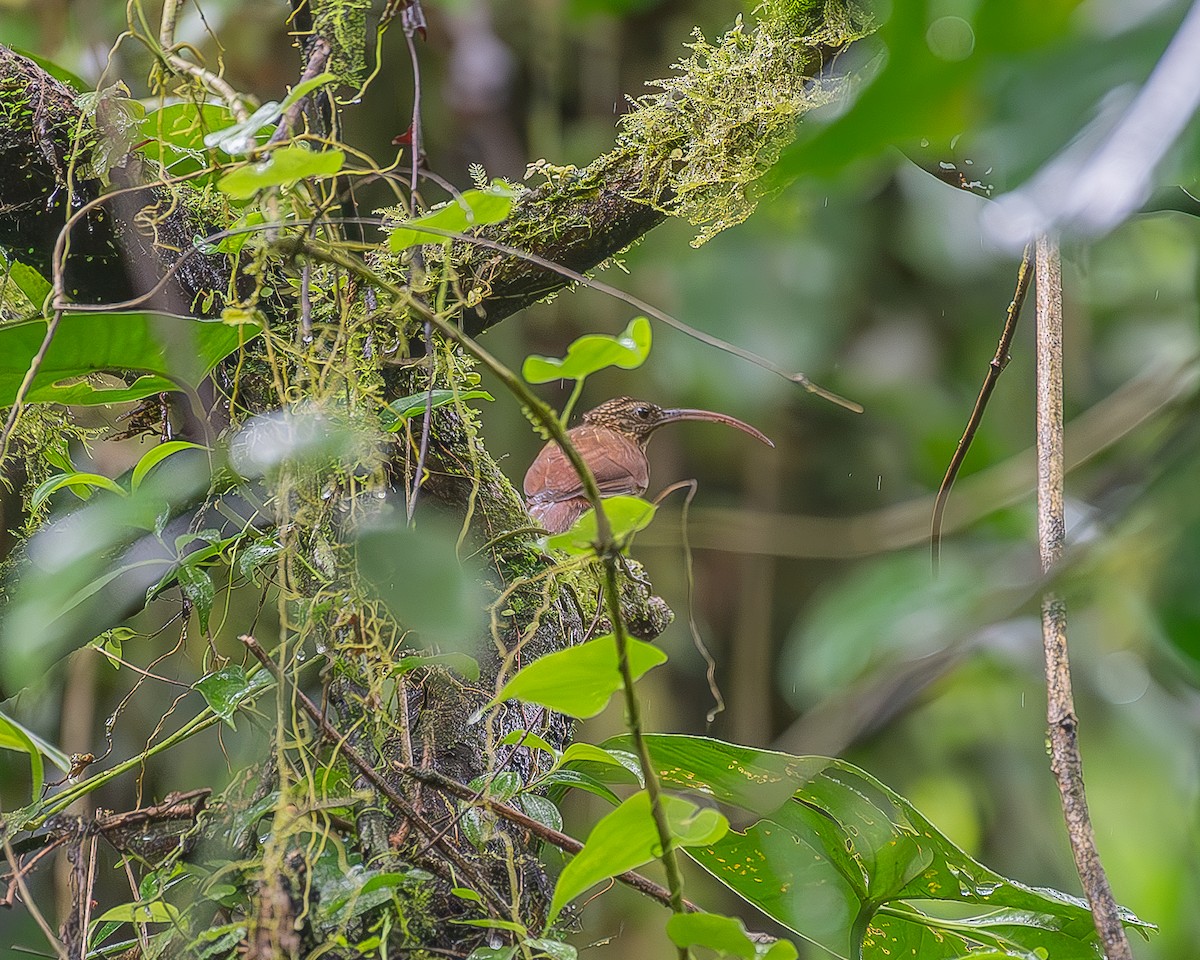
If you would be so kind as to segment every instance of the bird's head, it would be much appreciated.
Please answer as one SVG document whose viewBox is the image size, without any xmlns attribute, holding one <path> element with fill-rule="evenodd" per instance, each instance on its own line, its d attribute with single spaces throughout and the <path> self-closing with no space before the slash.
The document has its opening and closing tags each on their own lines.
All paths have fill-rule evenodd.
<svg viewBox="0 0 1200 960">
<path fill-rule="evenodd" d="M 632 438 L 644 446 L 655 429 L 667 423 L 683 420 L 696 420 L 721 423 L 732 426 L 749 434 L 769 446 L 774 446 L 772 441 L 755 428 L 731 416 L 704 410 L 680 408 L 664 408 L 649 402 L 626 396 L 621 396 L 605 402 L 584 414 L 582 418 L 584 423 L 610 428 Z"/>
</svg>

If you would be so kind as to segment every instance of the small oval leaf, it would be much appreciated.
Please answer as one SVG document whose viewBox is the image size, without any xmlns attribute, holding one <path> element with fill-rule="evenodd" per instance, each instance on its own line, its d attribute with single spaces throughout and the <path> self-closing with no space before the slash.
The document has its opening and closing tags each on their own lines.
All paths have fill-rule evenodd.
<svg viewBox="0 0 1200 960">
<path fill-rule="evenodd" d="M 583 644 L 546 655 L 522 669 L 505 684 L 495 702 L 516 698 L 539 704 L 580 719 L 596 716 L 605 708 L 614 693 L 622 688 L 622 680 L 618 665 L 615 636 L 608 634 Z M 635 680 L 667 659 L 666 654 L 649 643 L 627 637 L 627 650 L 631 674 Z"/>
</svg>

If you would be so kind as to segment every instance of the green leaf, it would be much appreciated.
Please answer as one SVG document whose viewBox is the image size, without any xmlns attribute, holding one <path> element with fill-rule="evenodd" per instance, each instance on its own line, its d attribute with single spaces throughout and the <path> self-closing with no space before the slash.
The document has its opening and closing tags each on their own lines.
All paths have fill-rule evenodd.
<svg viewBox="0 0 1200 960">
<path fill-rule="evenodd" d="M 516 956 L 518 947 L 514 946 L 501 947 L 497 948 L 491 947 L 477 947 L 468 955 L 467 960 L 511 960 Z"/>
<path fill-rule="evenodd" d="M 92 473 L 72 472 L 52 475 L 40 484 L 30 498 L 30 510 L 37 510 L 52 494 L 65 487 L 83 487 L 107 490 L 121 496 L 127 496 L 127 491 L 110 478 Z M 87 495 L 78 494 L 82 499 L 86 499 Z"/>
<path fill-rule="evenodd" d="M 655 505 L 639 497 L 621 495 L 602 499 L 602 505 L 610 524 L 613 539 L 626 550 L 631 537 L 651 523 L 658 509 Z M 599 539 L 595 510 L 591 507 L 567 531 L 547 537 L 545 543 L 547 549 L 561 550 L 573 555 L 586 555 L 594 552 Z"/>
<path fill-rule="evenodd" d="M 499 740 L 499 745 L 506 745 L 521 744 L 521 746 L 532 750 L 535 749 L 549 754 L 557 759 L 558 751 L 544 739 L 528 730 L 517 729 L 511 731 Z"/>
<path fill-rule="evenodd" d="M 285 111 L 296 102 L 321 86 L 338 81 L 337 75 L 328 70 L 299 84 L 292 89 L 280 106 L 281 111 Z"/>
<path fill-rule="evenodd" d="M 35 53 L 20 47 L 11 47 L 13 51 L 34 62 L 52 77 L 69 86 L 74 88 L 76 92 L 84 93 L 93 89 L 92 85 L 68 69 L 54 62 Z"/>
<path fill-rule="evenodd" d="M 495 702 L 501 702 L 516 698 L 541 705 L 579 719 L 585 719 L 598 715 L 607 705 L 613 694 L 622 688 L 622 678 L 619 671 L 615 636 L 608 634 L 582 644 L 546 655 L 527 665 L 505 684 Z M 634 680 L 668 659 L 663 652 L 649 643 L 627 637 L 627 650 L 631 674 Z"/>
<path fill-rule="evenodd" d="M 143 455 L 133 469 L 131 480 L 131 490 L 137 490 L 146 476 L 155 466 L 174 454 L 186 449 L 208 450 L 204 445 L 187 441 L 171 440 L 157 445 Z"/>
<path fill-rule="evenodd" d="M 618 337 L 595 334 L 582 336 L 570 345 L 564 359 L 531 355 L 525 359 L 521 374 L 528 383 L 542 383 L 565 379 L 578 380 L 609 366 L 615 366 L 625 369 L 633 369 L 642 365 L 649 353 L 652 339 L 650 322 L 644 315 L 633 319 Z"/>
<path fill-rule="evenodd" d="M 155 900 L 148 903 L 128 903 L 114 907 L 94 919 L 95 923 L 114 921 L 133 923 L 179 923 L 181 919 L 180 911 L 176 907 L 161 900 Z"/>
<path fill-rule="evenodd" d="M 258 134 L 266 127 L 273 126 L 282 115 L 283 109 L 280 104 L 274 101 L 267 101 L 245 120 L 214 131 L 204 136 L 203 143 L 206 147 L 219 149 L 232 156 L 246 156 L 255 150 L 260 144 Z"/>
<path fill-rule="evenodd" d="M 617 766 L 628 769 L 628 759 L 631 755 L 617 751 L 611 751 L 587 742 L 577 741 L 568 746 L 559 759 L 557 766 L 565 766 L 573 763 L 588 762 Z"/>
<path fill-rule="evenodd" d="M 233 715 L 241 703 L 255 696 L 272 683 L 270 674 L 264 670 L 260 670 L 249 676 L 241 666 L 235 664 L 223 668 L 202 678 L 193 685 L 216 715 L 235 729 Z"/>
<path fill-rule="evenodd" d="M 507 802 L 521 789 L 522 783 L 520 777 L 512 771 L 501 771 L 491 778 L 485 777 L 477 778 L 471 782 L 472 789 L 483 789 L 486 795 L 500 802 Z"/>
<path fill-rule="evenodd" d="M 447 243 L 454 239 L 453 235 L 464 233 L 473 227 L 504 221 L 509 215 L 517 192 L 500 181 L 494 181 L 486 190 L 467 190 L 457 197 L 426 214 L 407 221 L 392 231 L 389 237 L 389 248 L 394 253 L 423 243 Z"/>
<path fill-rule="evenodd" d="M 525 793 L 514 798 L 513 804 L 534 820 L 556 831 L 561 831 L 563 827 L 562 816 L 557 806 L 547 798 L 531 793 Z"/>
<path fill-rule="evenodd" d="M 667 934 L 676 945 L 685 948 L 700 946 L 716 951 L 720 956 L 731 956 L 754 960 L 761 957 L 773 960 L 794 960 L 799 955 L 794 945 L 784 939 L 765 944 L 752 941 L 740 919 L 717 914 L 698 912 L 692 913 L 673 914 L 666 926 Z"/>
<path fill-rule="evenodd" d="M 67 773 L 71 768 L 72 764 L 69 756 L 64 752 L 12 718 L 0 711 L 0 748 L 26 752 L 32 746 L 39 757 L 37 764 L 37 774 L 33 779 L 39 790 L 42 780 L 40 756 L 49 759 L 62 773 Z"/>
<path fill-rule="evenodd" d="M 478 399 L 493 401 L 494 397 L 489 392 L 479 389 L 457 391 L 448 389 L 437 389 L 407 396 L 391 402 L 383 412 L 383 426 L 390 432 L 395 432 L 401 429 L 406 421 L 425 412 L 430 405 L 429 401 L 432 394 L 432 408 L 437 408 L 453 403 L 457 399 L 463 401 Z"/>
<path fill-rule="evenodd" d="M 591 793 L 601 798 L 615 806 L 620 803 L 620 799 L 607 785 L 591 775 L 576 770 L 560 769 L 551 772 L 538 781 L 538 786 L 549 787 L 571 787 Z M 566 791 L 556 791 L 555 796 L 560 796 Z"/>
<path fill-rule="evenodd" d="M 209 619 L 215 598 L 215 586 L 211 576 L 207 571 L 196 566 L 194 562 L 185 561 L 178 568 L 175 575 L 182 593 L 195 610 L 198 616 L 201 631 L 207 633 L 209 625 Z"/>
<path fill-rule="evenodd" d="M 120 657 L 123 651 L 123 644 L 137 636 L 133 630 L 127 627 L 117 627 L 105 631 L 95 638 L 92 645 L 104 655 L 112 668 L 117 671 L 121 668 Z"/>
<path fill-rule="evenodd" d="M 53 287 L 37 270 L 18 260 L 9 260 L 0 253 L 0 263 L 4 263 L 4 270 L 12 281 L 35 309 L 40 309 Z"/>
<path fill-rule="evenodd" d="M 471 682 L 479 680 L 480 670 L 477 660 L 469 655 L 459 652 L 450 652 L 445 654 L 403 657 L 390 672 L 390 676 L 400 676 L 420 668 L 438 666 L 452 670 Z"/>
<path fill-rule="evenodd" d="M 179 177 L 195 173 L 211 165 L 213 147 L 206 145 L 205 140 L 213 131 L 225 130 L 235 121 L 228 107 L 212 103 L 198 104 L 188 101 L 169 104 L 151 112 L 140 123 L 140 133 L 145 142 L 140 150 L 148 160 L 162 164 L 167 175 Z M 215 170 L 199 179 L 200 183 L 205 184 L 215 177 Z"/>
<path fill-rule="evenodd" d="M 272 534 L 255 540 L 243 549 L 238 556 L 238 569 L 240 574 L 256 584 L 258 583 L 257 574 L 258 570 L 267 563 L 277 558 L 282 551 L 282 546 Z"/>
<path fill-rule="evenodd" d="M 1029 953 L 1041 947 L 1058 960 L 1095 960 L 1095 930 L 1085 902 L 1057 891 L 1025 886 L 988 870 L 961 851 L 903 798 L 866 773 L 842 761 L 764 751 L 699 737 L 652 735 L 646 741 L 662 785 L 699 791 L 762 816 L 742 832 L 732 831 L 716 843 L 687 852 L 720 881 L 780 923 L 839 957 L 855 957 L 862 935 L 870 941 L 863 958 L 890 956 L 952 957 L 977 946 L 1012 945 Z M 911 899 L 977 905 L 989 911 L 987 916 L 955 922 L 957 952 L 923 952 L 928 943 L 941 942 L 946 921 L 930 921 L 903 902 Z M 1126 911 L 1125 923 L 1142 929 L 1149 926 Z M 994 927 L 990 924 L 996 910 L 1004 911 Z M 625 737 L 607 745 L 625 745 Z"/>
<path fill-rule="evenodd" d="M 496 929 L 523 935 L 527 933 L 527 928 L 520 922 L 491 918 L 476 918 L 478 919 L 456 920 L 449 921 L 453 924 L 476 927 L 487 929 Z"/>
<path fill-rule="evenodd" d="M 596 884 L 644 864 L 663 854 L 648 795 L 645 791 L 639 791 L 601 819 L 591 831 L 583 849 L 567 864 L 557 882 L 547 921 L 548 927 L 567 903 Z M 712 808 L 702 808 L 686 800 L 667 794 L 660 798 L 674 846 L 711 845 L 728 831 L 728 821 Z"/>
<path fill-rule="evenodd" d="M 0 749 L 24 753 L 29 757 L 31 772 L 31 803 L 36 803 L 40 795 L 44 781 L 44 766 L 41 755 L 30 734 L 24 727 L 0 711 Z"/>
<path fill-rule="evenodd" d="M 363 531 L 358 535 L 356 550 L 359 573 L 371 585 L 397 621 L 415 630 L 427 641 L 462 642 L 483 626 L 484 599 L 477 580 L 459 561 L 456 553 L 457 527 L 435 523 L 432 517 L 411 529 L 401 520 L 394 520 Z"/>
<path fill-rule="evenodd" d="M 248 164 L 233 170 L 218 180 L 217 187 L 225 194 L 236 200 L 250 199 L 261 190 L 292 183 L 308 177 L 325 177 L 335 175 L 344 165 L 345 155 L 341 150 L 314 151 L 300 146 L 288 146 L 272 151 L 265 160 Z"/>
<path fill-rule="evenodd" d="M 219 361 L 261 332 L 255 324 L 236 328 L 217 322 L 153 313 L 65 313 L 45 357 L 27 393 L 26 401 L 83 405 L 106 404 L 138 399 L 160 392 L 179 390 L 182 383 L 195 385 L 214 368 Z M 0 328 L 0 406 L 12 403 L 48 328 L 42 319 Z M 146 373 L 129 386 L 112 388 L 82 381 L 67 384 L 61 381 L 113 370 Z"/>
<path fill-rule="evenodd" d="M 533 952 L 534 957 L 547 957 L 551 960 L 577 960 L 578 954 L 576 948 L 569 944 L 557 940 L 546 938 L 534 938 L 524 941 L 524 945 Z"/>
</svg>

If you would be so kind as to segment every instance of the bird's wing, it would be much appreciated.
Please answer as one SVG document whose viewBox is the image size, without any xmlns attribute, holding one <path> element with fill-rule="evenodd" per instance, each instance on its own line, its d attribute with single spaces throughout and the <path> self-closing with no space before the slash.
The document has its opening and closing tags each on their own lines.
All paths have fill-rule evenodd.
<svg viewBox="0 0 1200 960">
<path fill-rule="evenodd" d="M 644 493 L 649 481 L 647 461 L 634 442 L 621 438 L 622 443 L 604 443 L 601 434 L 612 437 L 612 431 L 586 424 L 571 430 L 572 441 L 593 451 L 588 461 L 602 497 Z M 585 495 L 583 485 L 566 456 L 556 443 L 549 443 L 543 448 L 529 469 L 524 480 L 524 490 L 529 500 L 545 503 L 567 500 Z"/>
</svg>

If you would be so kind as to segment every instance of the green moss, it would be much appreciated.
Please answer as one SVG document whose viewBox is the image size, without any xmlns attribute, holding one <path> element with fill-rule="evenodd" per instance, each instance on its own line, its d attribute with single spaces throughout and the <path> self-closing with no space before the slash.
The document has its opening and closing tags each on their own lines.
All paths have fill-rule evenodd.
<svg viewBox="0 0 1200 960">
<path fill-rule="evenodd" d="M 867 34 L 875 27 L 869 13 L 851 1 L 833 0 L 819 4 L 802 0 L 779 0 L 765 8 L 766 18 L 749 34 L 740 20 L 714 45 L 697 32 L 689 55 L 677 63 L 678 76 L 655 82 L 662 92 L 637 99 L 637 109 L 626 115 L 618 149 L 634 150 L 647 157 L 646 169 L 653 172 L 644 185 L 651 203 L 702 228 L 694 246 L 748 217 L 764 193 L 759 182 L 791 138 L 796 123 L 811 109 L 834 101 L 843 93 L 840 81 L 814 77 L 829 47 L 839 47 Z"/>
<path fill-rule="evenodd" d="M 333 47 L 328 69 L 337 75 L 342 82 L 349 86 L 357 86 L 365 77 L 366 65 L 367 16 L 371 6 L 371 0 L 320 0 L 311 4 L 316 35 L 332 39 Z"/>
</svg>

